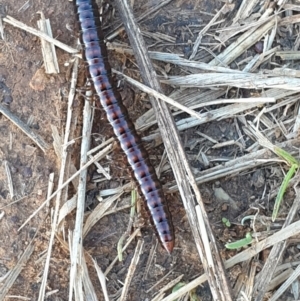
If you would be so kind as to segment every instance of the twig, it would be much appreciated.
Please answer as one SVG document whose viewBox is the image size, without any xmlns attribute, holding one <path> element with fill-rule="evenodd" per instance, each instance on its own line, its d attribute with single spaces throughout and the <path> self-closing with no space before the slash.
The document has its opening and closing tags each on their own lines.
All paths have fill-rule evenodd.
<svg viewBox="0 0 300 301">
<path fill-rule="evenodd" d="M 53 44 L 69 53 L 73 54 L 77 54 L 78 50 L 71 47 L 53 38 L 41 31 L 37 30 L 34 28 L 30 27 L 23 23 L 17 20 L 10 16 L 6 16 L 3 20 L 3 21 L 16 27 L 26 31 L 48 42 Z"/>
<path fill-rule="evenodd" d="M 124 284 L 124 286 L 121 294 L 120 301 L 125 301 L 128 293 L 129 287 L 133 277 L 135 271 L 139 262 L 141 253 L 142 253 L 144 242 L 143 240 L 139 240 L 136 246 L 135 252 L 128 270 Z"/>
<path fill-rule="evenodd" d="M 144 274 L 143 275 L 143 281 L 147 280 L 148 275 L 150 268 L 152 265 L 152 264 L 157 247 L 158 243 L 158 241 L 156 238 L 155 244 L 152 244 L 151 247 L 147 261 Z M 150 290 L 146 291 L 146 293 L 150 292 L 148 291 Z"/>
<path fill-rule="evenodd" d="M 96 260 L 93 259 L 94 266 L 97 272 L 98 278 L 102 288 L 103 293 L 105 300 L 105 301 L 109 301 L 109 298 L 106 285 L 106 281 L 105 276 L 101 269 L 98 265 L 96 261 Z"/>
<path fill-rule="evenodd" d="M 33 142 L 39 146 L 41 150 L 45 153 L 49 146 L 42 138 L 31 129 L 28 125 L 21 121 L 18 117 L 11 113 L 7 107 L 0 104 L 0 113 L 1 113 L 5 116 L 11 121 L 29 137 Z"/>
<path fill-rule="evenodd" d="M 146 18 L 148 16 L 153 16 L 155 12 L 156 12 L 163 7 L 172 1 L 173 0 L 164 0 L 162 1 L 161 1 L 155 5 L 154 5 L 152 9 L 150 9 L 137 18 L 138 23 L 139 22 Z M 124 27 L 121 23 L 115 30 L 114 28 L 114 32 L 108 35 L 106 39 L 108 41 L 113 39 L 118 35 L 124 30 Z"/>
<path fill-rule="evenodd" d="M 82 244 L 83 238 L 82 234 L 85 203 L 86 193 L 86 187 L 87 169 L 83 169 L 80 174 L 80 179 L 78 189 L 77 206 L 75 224 L 74 232 L 73 233 L 72 247 L 71 252 L 72 250 L 70 274 L 69 297 L 69 301 L 72 301 L 73 290 L 76 276 L 77 272 L 77 267 L 81 265 L 83 253 L 82 250 Z M 84 166 L 87 162 L 88 158 L 87 153 L 90 147 L 90 141 L 92 125 L 93 117 L 92 110 L 90 102 L 88 98 L 91 94 L 91 91 L 87 91 L 86 96 L 84 109 L 83 114 L 83 120 L 82 139 L 80 155 L 80 167 Z M 82 287 L 82 283 L 78 283 L 78 286 Z"/>
<path fill-rule="evenodd" d="M 197 112 L 175 101 L 171 98 L 150 88 L 135 80 L 116 70 L 112 71 L 117 74 L 122 75 L 126 81 L 130 83 L 141 90 L 155 97 L 162 100 L 186 113 L 190 114 L 190 115 L 200 119 L 201 115 Z"/>
<path fill-rule="evenodd" d="M 43 57 L 44 64 L 45 68 L 45 73 L 50 74 L 55 73 L 53 74 L 59 73 L 59 67 L 55 50 L 54 44 L 48 42 L 43 39 L 41 39 L 41 45 Z M 52 31 L 49 19 L 45 19 L 43 12 L 40 12 L 41 18 L 37 23 L 40 30 L 52 38 Z"/>
<path fill-rule="evenodd" d="M 140 229 L 139 228 L 137 229 L 131 234 L 122 250 L 124 252 L 135 237 L 140 233 Z M 118 256 L 115 257 L 115 258 L 107 268 L 104 273 L 105 275 L 105 276 L 110 272 L 113 267 L 118 261 Z"/>
<path fill-rule="evenodd" d="M 8 187 L 9 188 L 10 198 L 13 199 L 14 197 L 14 191 L 12 179 L 10 169 L 7 161 L 4 162 L 5 165 L 5 169 L 7 177 Z"/>
</svg>

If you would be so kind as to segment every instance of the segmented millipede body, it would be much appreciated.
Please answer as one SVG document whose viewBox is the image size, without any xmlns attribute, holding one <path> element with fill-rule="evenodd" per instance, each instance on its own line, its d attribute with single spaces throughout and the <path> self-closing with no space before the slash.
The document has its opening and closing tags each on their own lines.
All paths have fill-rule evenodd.
<svg viewBox="0 0 300 301">
<path fill-rule="evenodd" d="M 94 88 L 101 104 L 107 114 L 107 118 L 111 125 L 115 134 L 116 135 L 132 169 L 151 215 L 152 220 L 162 244 L 167 251 L 171 252 L 174 246 L 174 232 L 166 202 L 161 185 L 140 138 L 135 129 L 134 125 L 128 116 L 128 112 L 122 102 L 121 96 L 115 86 L 107 56 L 107 48 L 103 41 L 103 33 L 101 29 L 100 17 L 98 7 L 95 0 L 74 0 L 77 17 L 80 28 L 80 40 L 83 47 L 83 58 L 87 66 L 88 75 L 93 83 Z"/>
</svg>

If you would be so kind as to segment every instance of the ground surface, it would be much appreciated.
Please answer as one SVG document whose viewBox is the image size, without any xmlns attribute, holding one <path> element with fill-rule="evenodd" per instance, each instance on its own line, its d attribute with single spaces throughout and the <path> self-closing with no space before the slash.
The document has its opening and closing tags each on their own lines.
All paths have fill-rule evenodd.
<svg viewBox="0 0 300 301">
<path fill-rule="evenodd" d="M 9 296 L 22 296 L 30 300 L 37 300 L 44 263 L 43 259 L 48 245 L 50 226 L 50 210 L 44 207 L 21 231 L 17 230 L 23 223 L 45 200 L 50 172 L 58 173 L 60 163 L 52 147 L 53 138 L 51 126 L 55 126 L 62 135 L 64 130 L 67 95 L 70 84 L 69 68 L 72 56 L 57 48 L 57 53 L 60 70 L 59 75 L 45 75 L 41 51 L 40 40 L 30 34 L 6 24 L 5 29 L 5 41 L 0 40 L 0 79 L 11 91 L 12 100 L 5 104 L 13 114 L 26 123 L 48 143 L 51 147 L 44 153 L 27 137 L 3 116 L 0 116 L 0 211 L 5 213 L 0 222 L 0 279 L 15 266 L 29 242 L 34 238 L 35 246 L 33 254 L 9 292 Z M 190 281 L 203 272 L 185 213 L 177 192 L 168 196 L 176 237 L 176 248 L 170 257 L 158 244 L 154 259 L 145 278 L 145 268 L 151 248 L 156 242 L 156 236 L 145 215 L 143 215 L 145 225 L 142 232 L 145 246 L 129 291 L 128 300 L 150 300 L 163 283 L 150 290 L 153 285 L 171 270 L 171 274 L 164 280 L 167 282 L 183 273 L 183 281 Z M 263 193 L 266 182 L 275 183 L 281 176 L 276 169 L 265 167 L 201 185 L 201 191 L 219 247 L 224 258 L 229 258 L 234 252 L 225 251 L 224 245 L 228 240 L 243 237 L 247 229 L 238 226 L 228 231 L 220 221 L 224 217 L 237 222 L 237 217 L 248 209 L 250 205 L 260 198 Z M 168 35 L 173 40 L 156 43 L 152 36 L 145 38 L 150 50 L 154 50 L 182 54 L 186 56 L 191 52 L 190 41 L 194 41 L 198 31 L 209 22 L 222 3 L 215 1 L 187 1 L 177 0 L 160 10 L 141 23 L 142 30 Z M 20 1 L 14 0 L 0 2 L 7 8 L 7 14 L 32 27 L 36 27 L 36 22 L 39 18 L 38 12 L 43 12 L 46 18 L 50 18 L 54 37 L 68 45 L 75 47 L 77 34 L 72 3 L 58 0 L 46 1 L 30 1 L 29 7 L 24 10 Z M 116 244 L 128 225 L 130 208 L 102 218 L 91 230 L 84 240 L 84 248 L 98 263 L 102 270 L 106 269 L 117 254 Z M 56 240 L 53 250 L 46 292 L 53 292 L 46 300 L 68 300 L 68 293 L 70 264 L 68 251 Z M 89 199 L 91 204 L 87 210 L 87 216 L 97 201 L 94 196 L 101 188 L 113 188 L 130 180 L 129 174 L 122 153 L 118 149 L 104 164 L 110 167 L 114 180 L 100 184 L 89 183 Z M 117 263 L 108 275 L 108 291 L 113 301 L 117 297 L 128 270 L 136 243 L 135 240 L 125 252 L 123 262 Z M 220 142 L 238 138 L 233 119 L 228 119 L 202 125 L 196 128 L 201 132 Z M 205 147 L 205 143 L 197 143 L 198 137 L 193 129 L 181 133 L 186 152 L 196 176 L 198 172 L 206 168 L 197 158 L 199 152 Z M 130 112 L 130 116 L 135 120 L 149 108 L 149 103 L 144 101 L 145 95 L 121 82 L 123 96 Z M 139 79 L 133 58 L 111 53 L 111 63 L 118 71 L 127 70 L 130 75 Z M 96 115 L 92 143 L 97 144 L 97 138 L 108 138 L 111 133 L 100 109 Z M 229 146 L 210 151 L 208 155 L 223 158 L 233 158 L 239 155 L 239 147 Z M 108 34 L 119 22 L 119 18 L 110 11 L 104 22 L 104 29 Z M 147 147 L 155 165 L 159 164 L 163 151 L 163 146 L 153 149 L 150 143 Z M 199 300 L 212 300 L 207 282 L 203 287 L 196 289 Z M 9 193 L 5 163 L 7 162 L 11 172 L 15 195 L 12 199 Z M 104 300 L 94 269 L 90 266 L 90 272 L 99 300 Z M 153 5 L 153 1 L 144 5 L 136 3 L 136 16 Z M 162 174 L 162 182 L 173 181 L 172 172 Z M 71 215 L 66 223 L 65 231 L 73 227 Z M 80 111 L 82 106 L 79 99 L 75 101 L 74 110 Z M 122 33 L 115 41 L 126 41 L 126 36 Z M 78 166 L 78 154 L 74 153 L 71 158 Z M 224 201 L 223 193 L 230 195 L 231 201 Z M 17 297 L 7 297 L 7 300 L 21 300 Z M 90 180 L 94 175 L 94 170 L 89 170 Z M 127 197 L 120 202 L 129 202 L 131 198 Z M 80 137 L 80 119 L 77 124 Z M 207 37 L 204 43 L 209 43 L 211 39 Z M 267 212 L 269 203 L 264 203 Z M 176 67 L 171 71 L 176 73 Z"/>
</svg>

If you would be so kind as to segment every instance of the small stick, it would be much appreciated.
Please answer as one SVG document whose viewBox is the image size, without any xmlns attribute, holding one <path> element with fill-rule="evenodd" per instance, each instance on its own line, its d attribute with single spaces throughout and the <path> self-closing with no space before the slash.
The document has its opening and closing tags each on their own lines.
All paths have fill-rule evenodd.
<svg viewBox="0 0 300 301">
<path fill-rule="evenodd" d="M 6 171 L 8 184 L 10 196 L 12 200 L 14 197 L 14 191 L 12 179 L 11 174 L 8 163 L 9 162 L 5 161 L 5 169 Z"/>
<path fill-rule="evenodd" d="M 154 6 L 152 7 L 154 8 L 150 9 L 140 16 L 137 19 L 138 22 L 142 21 L 145 18 L 150 15 L 151 16 L 153 16 L 155 12 L 156 12 L 161 8 L 171 2 L 173 0 L 163 0 L 165 1 L 161 1 Z M 114 31 L 113 33 L 107 36 L 106 40 L 108 40 L 109 41 L 113 39 L 123 31 L 124 31 L 124 27 L 121 23 Z"/>
<path fill-rule="evenodd" d="M 98 265 L 96 260 L 94 259 L 92 259 L 95 268 L 98 276 L 99 281 L 101 285 L 103 294 L 105 299 L 105 301 L 109 301 L 109 298 L 107 290 L 106 281 L 105 276 L 101 269 Z"/>
<path fill-rule="evenodd" d="M 154 245 L 153 243 L 152 245 L 149 253 L 148 259 L 146 265 L 145 271 L 143 277 L 143 281 L 147 280 L 147 277 L 153 260 L 155 252 L 157 248 L 158 242 L 157 238 Z M 150 291 L 146 291 L 147 294 Z"/>
<path fill-rule="evenodd" d="M 37 134 L 26 124 L 22 121 L 16 116 L 12 113 L 10 112 L 8 108 L 0 104 L 0 112 L 12 122 L 28 136 L 32 141 L 39 146 L 41 150 L 45 153 L 46 151 L 49 147 L 49 145 Z"/>
<path fill-rule="evenodd" d="M 55 73 L 53 74 L 59 73 L 59 67 L 55 50 L 54 44 L 48 42 L 43 39 L 41 39 L 41 45 L 43 57 L 44 64 L 45 68 L 45 73 L 50 74 Z M 40 12 L 41 18 L 37 23 L 40 30 L 52 38 L 52 31 L 49 19 L 45 19 L 43 12 Z"/>
<path fill-rule="evenodd" d="M 174 270 L 175 269 L 171 269 L 168 273 L 158 280 L 153 286 L 149 288 L 146 292 L 147 293 L 151 292 L 154 288 L 166 279 Z M 164 289 L 161 289 L 161 291 L 164 291 Z M 180 276 L 183 277 L 183 275 Z"/>
<path fill-rule="evenodd" d="M 150 88 L 143 84 L 135 80 L 116 70 L 113 70 L 114 73 L 118 74 L 123 76 L 125 80 L 141 90 L 157 98 L 162 100 L 171 105 L 195 117 L 200 119 L 201 115 L 197 112 L 175 101 L 171 98 L 163 94 L 158 92 L 151 88 Z"/>
<path fill-rule="evenodd" d="M 76 275 L 78 272 L 76 267 L 81 266 L 83 252 L 82 251 L 82 245 L 83 237 L 82 233 L 84 212 L 85 205 L 86 189 L 87 169 L 83 169 L 80 174 L 80 179 L 78 189 L 77 207 L 76 214 L 74 233 L 73 232 L 72 248 L 70 251 L 72 252 L 71 261 L 70 277 L 69 294 L 69 300 L 71 301 L 75 282 Z M 80 155 L 80 166 L 84 166 L 87 162 L 88 158 L 87 153 L 90 147 L 90 141 L 92 125 L 93 118 L 92 117 L 93 115 L 91 105 L 89 100 L 89 96 L 93 93 L 89 89 L 87 92 L 83 114 L 83 120 L 82 139 Z M 83 279 L 78 277 L 76 278 Z"/>
<path fill-rule="evenodd" d="M 140 233 L 140 229 L 139 228 L 137 229 L 131 234 L 122 250 L 123 251 L 127 250 L 126 249 L 135 237 Z M 104 273 L 105 275 L 106 277 L 107 275 L 111 270 L 116 263 L 117 261 L 118 263 L 118 256 L 115 257 L 115 258 L 107 268 Z"/>
<path fill-rule="evenodd" d="M 142 252 L 144 244 L 144 242 L 143 240 L 139 240 L 136 247 L 135 252 L 130 265 L 129 268 L 128 273 L 127 273 L 123 289 L 121 294 L 120 301 L 125 301 L 128 293 L 129 287 L 131 282 L 138 263 L 140 259 L 140 256 Z"/>
<path fill-rule="evenodd" d="M 10 16 L 6 16 L 3 20 L 3 21 L 16 27 L 26 31 L 48 42 L 53 44 L 69 53 L 73 54 L 77 54 L 78 50 L 71 47 L 53 38 L 41 31 L 37 30 L 34 28 L 30 27 L 23 23 L 17 20 Z"/>
</svg>

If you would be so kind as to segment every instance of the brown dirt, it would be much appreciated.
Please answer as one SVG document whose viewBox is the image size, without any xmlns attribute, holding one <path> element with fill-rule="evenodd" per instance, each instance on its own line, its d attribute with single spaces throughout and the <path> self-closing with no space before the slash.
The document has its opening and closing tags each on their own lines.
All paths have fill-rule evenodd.
<svg viewBox="0 0 300 301">
<path fill-rule="evenodd" d="M 37 301 L 44 260 L 39 260 L 47 249 L 50 230 L 50 218 L 48 209 L 41 210 L 21 231 L 17 230 L 22 224 L 45 200 L 50 172 L 58 174 L 59 163 L 52 147 L 45 154 L 28 138 L 10 122 L 4 116 L 0 116 L 0 209 L 5 215 L 0 221 L 0 278 L 13 268 L 29 242 L 34 238 L 35 244 L 34 253 L 9 292 L 9 295 L 20 296 Z M 6 24 L 5 29 L 6 41 L 0 41 L 0 80 L 11 90 L 12 102 L 8 103 L 9 110 L 24 122 L 31 120 L 30 126 L 51 146 L 53 142 L 51 124 L 57 127 L 63 133 L 67 100 L 66 99 L 70 84 L 68 64 L 73 57 L 58 48 L 57 53 L 60 70 L 59 75 L 45 75 L 43 66 L 40 40 L 30 34 Z M 128 299 L 133 301 L 151 299 L 162 285 L 184 273 L 183 281 L 190 281 L 203 272 L 182 203 L 178 194 L 168 196 L 176 235 L 176 248 L 170 257 L 159 245 L 146 280 L 142 280 L 151 247 L 155 242 L 155 234 L 147 219 L 142 233 L 145 246 L 129 291 Z M 202 185 L 201 191 L 220 249 L 224 251 L 224 243 L 231 239 L 244 237 L 244 231 L 237 227 L 230 231 L 221 224 L 222 216 L 233 220 L 246 210 L 252 202 L 262 194 L 263 185 L 255 188 L 253 178 L 259 176 L 253 172 L 238 175 L 233 179 L 223 179 L 219 182 Z M 185 29 L 187 25 L 194 24 L 194 34 L 212 18 L 201 11 L 214 14 L 216 6 L 221 6 L 220 2 L 200 0 L 196 1 L 178 0 L 142 22 L 141 27 L 153 32 L 158 31 L 173 36 L 178 45 L 173 46 L 168 43 L 149 49 L 189 55 L 191 49 L 187 41 L 196 39 L 190 32 Z M 19 11 L 21 5 L 19 0 L 5 0 L 1 3 L 7 7 L 8 14 L 30 26 L 36 27 L 36 22 L 39 18 L 38 11 L 42 11 L 46 17 L 50 19 L 54 37 L 71 46 L 76 45 L 75 17 L 72 4 L 67 1 L 31 1 L 29 8 L 24 11 Z M 117 255 L 116 244 L 126 229 L 129 218 L 129 209 L 105 217 L 94 226 L 84 241 L 85 250 L 97 261 L 103 271 Z M 56 290 L 47 300 L 68 300 L 69 271 L 70 267 L 69 254 L 57 240 L 53 250 L 47 286 L 47 293 Z M 132 258 L 136 241 L 125 252 L 123 262 L 116 264 L 108 277 L 108 292 L 112 295 L 116 294 L 122 286 Z M 233 138 L 237 134 L 231 120 L 227 120 L 201 126 L 200 131 L 220 141 Z M 137 118 L 149 105 L 141 100 L 145 95 L 125 85 L 122 92 L 133 119 Z M 124 156 L 117 151 L 109 161 L 115 177 L 113 181 L 102 185 L 107 188 L 117 186 L 121 183 L 130 181 L 126 167 L 122 172 Z M 112 54 L 111 63 L 119 70 L 126 68 L 138 77 L 132 58 Z M 222 187 L 236 203 L 238 210 L 217 199 L 214 193 L 216 187 Z M 94 135 L 108 136 L 110 132 L 105 121 L 101 120 L 101 110 L 93 130 Z M 9 197 L 4 161 L 7 161 L 12 174 L 15 193 L 14 200 Z M 200 300 L 212 300 L 207 282 L 203 287 L 196 289 Z M 236 146 L 220 149 L 215 154 L 223 157 L 236 155 L 239 151 Z M 89 265 L 91 276 L 100 301 L 104 299 L 94 269 Z M 163 151 L 163 147 L 154 150 L 148 145 L 157 166 Z M 112 22 L 105 20 L 105 31 L 109 32 L 120 20 L 114 15 Z M 146 292 L 170 270 L 174 270 L 166 280 L 151 291 Z M 187 154 L 192 157 L 200 151 L 200 144 L 192 150 L 186 145 Z M 91 185 L 90 197 L 94 203 L 94 193 L 101 188 L 96 185 Z M 182 135 L 183 141 L 190 141 L 193 137 L 193 133 L 188 131 Z M 195 172 L 203 167 L 196 161 L 190 160 Z M 266 167 L 262 172 L 264 182 L 272 172 Z M 137 15 L 148 7 L 142 5 L 135 10 Z M 163 175 L 164 182 L 172 178 L 172 174 Z M 222 252 L 227 259 L 235 252 Z M 70 217 L 68 228 L 72 228 L 73 217 Z M 75 153 L 73 160 L 76 165 L 79 159 Z M 154 45 L 150 39 L 145 39 L 149 45 Z M 80 124 L 78 124 L 78 136 L 80 136 Z M 126 39 L 124 33 L 119 39 Z M 11 301 L 19 298 L 6 298 Z M 80 109 L 81 103 L 75 105 Z M 272 173 L 274 181 L 277 176 Z M 127 202 L 129 197 L 122 201 Z"/>
</svg>

